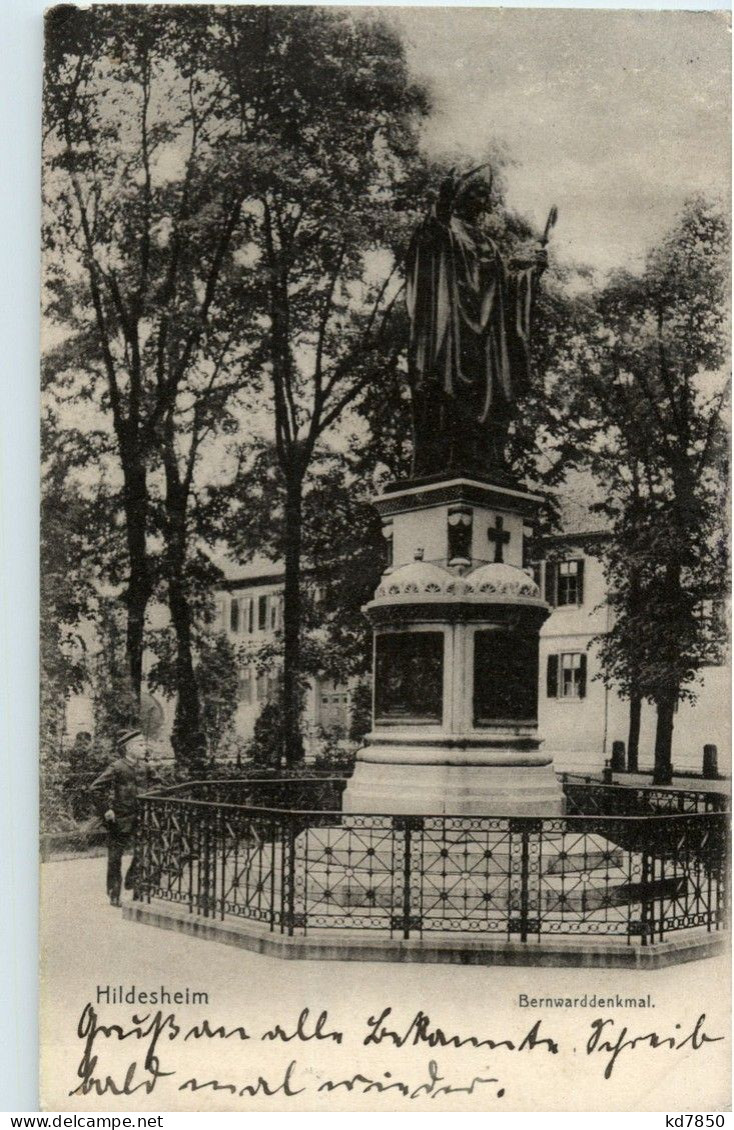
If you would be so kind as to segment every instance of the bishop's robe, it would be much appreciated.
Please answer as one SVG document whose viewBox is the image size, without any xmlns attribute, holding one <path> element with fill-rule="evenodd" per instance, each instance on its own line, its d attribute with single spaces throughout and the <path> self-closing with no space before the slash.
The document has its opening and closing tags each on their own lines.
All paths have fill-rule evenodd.
<svg viewBox="0 0 734 1130">
<path fill-rule="evenodd" d="M 434 209 L 417 230 L 410 245 L 406 266 L 408 311 L 410 319 L 409 371 L 414 404 L 415 471 L 429 474 L 461 465 L 478 465 L 487 470 L 501 462 L 500 447 L 506 436 L 510 404 L 528 388 L 530 324 L 537 269 L 535 264 L 508 265 L 487 233 L 454 215 L 442 220 Z"/>
</svg>

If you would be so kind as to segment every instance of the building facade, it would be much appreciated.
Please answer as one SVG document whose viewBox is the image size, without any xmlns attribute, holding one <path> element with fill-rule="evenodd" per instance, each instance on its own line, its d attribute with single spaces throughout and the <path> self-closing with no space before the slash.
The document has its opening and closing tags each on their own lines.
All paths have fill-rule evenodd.
<svg viewBox="0 0 734 1130">
<path fill-rule="evenodd" d="M 274 700 L 278 695 L 279 677 L 277 670 L 259 672 L 256 656 L 260 649 L 274 642 L 282 628 L 284 571 L 281 565 L 263 559 L 242 567 L 230 567 L 215 594 L 217 613 L 215 626 L 224 632 L 239 656 L 238 701 L 234 724 L 237 737 L 246 740 L 252 737 L 256 720 L 266 703 Z M 350 688 L 347 684 L 340 685 L 327 678 L 309 679 L 304 706 L 303 724 L 307 756 L 315 754 L 326 736 L 343 737 L 348 733 L 350 718 Z"/>
<path fill-rule="evenodd" d="M 544 749 L 553 753 L 557 770 L 597 772 L 611 755 L 612 741 L 627 741 L 629 723 L 628 703 L 602 682 L 595 638 L 609 630 L 611 622 L 602 563 L 592 550 L 605 537 L 603 531 L 546 538 L 544 559 L 534 565 L 534 576 L 552 612 L 540 631 L 539 730 L 544 739 Z M 731 772 L 730 696 L 731 672 L 712 648 L 711 662 L 702 670 L 695 703 L 681 702 L 676 713 L 673 736 L 673 765 L 679 771 L 701 772 L 703 744 L 712 743 L 718 747 L 720 772 Z M 656 720 L 654 706 L 645 702 L 642 709 L 639 767 L 652 768 Z M 702 616 L 713 614 L 713 607 L 701 609 Z"/>
</svg>

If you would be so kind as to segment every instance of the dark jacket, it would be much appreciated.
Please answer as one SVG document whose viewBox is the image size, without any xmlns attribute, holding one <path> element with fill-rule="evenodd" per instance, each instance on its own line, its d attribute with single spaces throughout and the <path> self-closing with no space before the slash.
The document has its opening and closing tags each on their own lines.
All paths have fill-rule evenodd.
<svg viewBox="0 0 734 1130">
<path fill-rule="evenodd" d="M 101 817 L 110 808 L 115 814 L 115 821 L 107 826 L 123 834 L 132 832 L 135 826 L 138 793 L 146 790 L 151 775 L 144 765 L 134 765 L 121 756 L 111 763 L 93 782 L 91 787 L 98 799 L 98 807 Z"/>
</svg>

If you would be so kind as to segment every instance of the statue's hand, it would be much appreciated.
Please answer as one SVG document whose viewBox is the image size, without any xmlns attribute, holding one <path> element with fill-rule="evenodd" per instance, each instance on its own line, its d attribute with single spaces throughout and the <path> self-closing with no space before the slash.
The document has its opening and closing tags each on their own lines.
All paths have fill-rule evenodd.
<svg viewBox="0 0 734 1130">
<path fill-rule="evenodd" d="M 510 268 L 517 271 L 533 270 L 539 275 L 543 273 L 548 265 L 548 255 L 547 250 L 544 244 L 539 243 L 531 247 L 526 248 L 523 255 L 514 257 L 510 261 Z"/>
</svg>

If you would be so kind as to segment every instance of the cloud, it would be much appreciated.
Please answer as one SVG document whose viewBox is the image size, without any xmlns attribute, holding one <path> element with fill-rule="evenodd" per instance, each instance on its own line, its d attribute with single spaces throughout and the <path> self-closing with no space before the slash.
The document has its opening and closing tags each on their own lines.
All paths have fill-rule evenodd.
<svg viewBox="0 0 734 1130">
<path fill-rule="evenodd" d="M 670 225 L 686 197 L 696 192 L 728 196 L 730 159 L 730 66 L 728 13 L 710 12 L 437 8 L 393 9 L 393 18 L 405 35 L 411 67 L 433 87 L 436 111 L 425 133 L 429 151 L 465 149 L 470 155 L 482 152 L 495 137 L 506 143 L 516 164 L 506 171 L 510 203 L 541 226 L 551 203 L 559 205 L 561 216 L 554 238 L 555 253 L 604 268 L 640 265 L 646 250 Z"/>
</svg>

